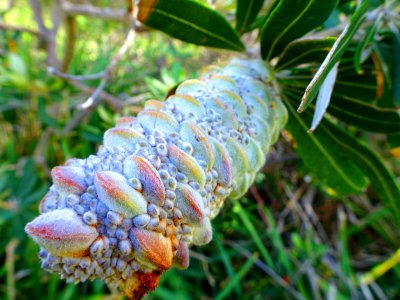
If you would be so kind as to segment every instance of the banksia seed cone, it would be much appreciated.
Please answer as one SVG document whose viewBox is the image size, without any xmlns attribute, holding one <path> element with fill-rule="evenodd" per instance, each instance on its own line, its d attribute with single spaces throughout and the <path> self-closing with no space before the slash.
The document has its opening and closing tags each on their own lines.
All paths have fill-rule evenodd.
<svg viewBox="0 0 400 300">
<path fill-rule="evenodd" d="M 72 159 L 52 170 L 53 185 L 40 204 L 40 216 L 26 225 L 25 230 L 41 248 L 39 255 L 43 269 L 58 273 L 69 282 L 79 282 L 99 278 L 111 286 L 119 286 L 128 297 L 138 299 L 157 286 L 160 274 L 173 266 L 185 269 L 189 264 L 189 248 L 191 244 L 200 245 L 208 243 L 212 238 L 211 220 L 217 215 L 226 198 L 240 198 L 252 183 L 256 173 L 263 165 L 271 143 L 275 142 L 287 119 L 287 112 L 278 95 L 268 69 L 261 60 L 233 60 L 224 67 L 213 66 L 205 70 L 198 79 L 188 80 L 177 86 L 176 93 L 163 102 L 150 100 L 136 118 L 132 117 L 121 118 L 115 127 L 108 130 L 104 136 L 104 143 L 96 155 L 92 155 L 85 159 Z"/>
</svg>

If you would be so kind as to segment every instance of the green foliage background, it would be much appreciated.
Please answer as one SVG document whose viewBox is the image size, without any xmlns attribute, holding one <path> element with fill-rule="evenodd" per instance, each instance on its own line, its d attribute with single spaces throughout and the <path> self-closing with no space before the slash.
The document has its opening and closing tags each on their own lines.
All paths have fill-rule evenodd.
<svg viewBox="0 0 400 300">
<path fill-rule="evenodd" d="M 379 194 L 369 188 L 360 193 L 345 195 L 331 188 L 324 180 L 310 172 L 310 162 L 299 159 L 290 125 L 298 130 L 298 123 L 289 123 L 289 132 L 283 132 L 281 139 L 271 152 L 267 164 L 248 194 L 241 201 L 227 202 L 217 219 L 213 221 L 214 239 L 208 246 L 191 248 L 191 266 L 186 271 L 170 270 L 162 278 L 160 286 L 148 299 L 367 299 L 395 299 L 400 296 L 400 252 L 400 222 L 392 217 L 392 207 L 382 202 Z M 169 89 L 185 79 L 194 77 L 201 68 L 217 60 L 233 56 L 231 52 L 201 48 L 172 39 L 159 32 L 149 31 L 138 34 L 135 45 L 119 63 L 105 91 L 121 100 L 125 107 L 118 111 L 106 103 L 98 107 L 71 131 L 64 133 L 64 128 L 74 116 L 77 106 L 88 97 L 87 93 L 46 72 L 45 53 L 38 46 L 37 38 L 29 33 L 0 29 L 0 299 L 123 299 L 116 291 L 111 291 L 100 281 L 76 285 L 68 284 L 41 270 L 37 256 L 38 247 L 24 234 L 23 226 L 38 214 L 37 206 L 50 184 L 49 170 L 72 157 L 85 157 L 95 152 L 105 130 L 112 126 L 119 116 L 136 114 L 148 98 L 162 99 Z M 80 16 L 76 17 L 78 37 L 74 55 L 67 71 L 71 74 L 89 74 L 102 71 L 123 42 L 127 30 L 124 24 Z M 388 153 L 389 146 L 383 134 L 372 134 L 345 124 L 345 130 L 379 153 L 393 172 L 399 175 L 399 162 Z M 25 1 L 17 0 L 12 8 L 0 7 L 0 22 L 35 29 L 32 13 Z M 284 73 L 279 79 L 288 96 L 298 105 L 305 87 L 311 78 L 309 70 L 298 68 L 290 76 L 297 76 L 295 81 Z M 343 132 L 335 132 L 330 121 L 323 121 L 319 132 L 321 144 L 332 135 L 338 137 Z M 213 6 L 228 17 L 234 16 L 235 2 L 223 1 Z M 256 14 L 252 13 L 253 22 L 239 16 L 238 32 L 244 32 L 257 22 Z M 65 31 L 62 27 L 59 36 L 58 56 L 63 56 Z M 337 8 L 325 25 L 338 23 L 340 12 Z M 103 0 L 94 4 L 117 7 L 123 3 Z M 308 111 L 302 120 L 309 126 L 313 115 Z M 365 186 L 366 180 L 362 174 L 356 179 L 361 187 Z M 86 85 L 95 89 L 99 81 L 86 81 Z M 355 1 L 340 1 L 350 10 Z M 49 1 L 42 1 L 48 14 Z M 260 7 L 260 1 L 254 1 L 255 7 Z M 394 206 L 400 210 L 399 202 L 395 201 Z M 363 152 L 363 147 L 353 150 Z M 342 85 L 342 93 L 348 92 Z M 340 148 L 331 151 L 341 152 Z"/>
</svg>

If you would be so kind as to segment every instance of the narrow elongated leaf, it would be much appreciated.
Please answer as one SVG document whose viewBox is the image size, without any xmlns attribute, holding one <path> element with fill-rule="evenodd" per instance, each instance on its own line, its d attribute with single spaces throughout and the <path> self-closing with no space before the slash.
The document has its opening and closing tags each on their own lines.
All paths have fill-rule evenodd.
<svg viewBox="0 0 400 300">
<path fill-rule="evenodd" d="M 310 104 L 317 94 L 319 89 L 330 71 L 339 60 L 347 48 L 348 45 L 354 35 L 364 19 L 366 11 L 368 10 L 369 4 L 366 0 L 359 8 L 351 18 L 349 24 L 345 28 L 342 33 L 337 40 L 332 48 L 329 52 L 326 58 L 316 73 L 314 77 L 310 83 L 307 87 L 302 99 L 301 103 L 298 109 L 298 113 L 304 111 L 307 107 Z"/>
<path fill-rule="evenodd" d="M 378 85 L 376 67 L 372 59 L 368 59 L 363 65 L 363 74 L 357 74 L 353 65 L 353 61 L 354 51 L 346 51 L 346 53 L 342 56 L 334 91 L 334 95 L 344 95 L 372 104 L 376 104 L 378 96 Z"/>
<path fill-rule="evenodd" d="M 314 114 L 311 127 L 309 132 L 313 132 L 316 128 L 322 119 L 330 102 L 331 97 L 334 85 L 335 85 L 336 78 L 338 71 L 338 62 L 331 70 L 323 83 L 319 92 L 316 104 L 316 108 Z"/>
<path fill-rule="evenodd" d="M 338 0 L 326 0 L 322 1 L 316 0 L 281 0 L 274 8 L 267 18 L 261 29 L 261 54 L 264 59 L 270 59 L 276 56 L 293 40 L 302 36 L 311 30 L 321 25 L 329 16 L 337 4 Z"/>
<path fill-rule="evenodd" d="M 322 63 L 329 51 L 332 47 L 337 38 L 334 37 L 317 37 L 313 38 L 307 38 L 296 40 L 288 44 L 284 51 L 280 57 L 276 67 L 277 70 L 287 69 L 294 66 L 306 63 L 314 62 L 318 63 Z"/>
<path fill-rule="evenodd" d="M 395 105 L 394 100 L 394 77 L 392 76 L 394 59 L 393 46 L 382 43 L 377 44 L 376 42 L 373 46 L 373 52 L 372 57 L 374 61 L 376 66 L 377 78 L 377 92 L 378 104 L 382 107 L 392 107 Z"/>
<path fill-rule="evenodd" d="M 224 17 L 214 10 L 196 1 L 190 0 L 140 0 L 138 7 L 139 8 L 138 19 L 145 24 L 156 29 L 160 30 L 173 37 L 191 43 L 211 47 L 240 51 L 244 51 L 244 46 L 235 31 L 230 25 Z"/>
<path fill-rule="evenodd" d="M 393 173 L 386 167 L 380 157 L 369 147 L 359 140 L 356 139 L 348 133 L 332 123 L 325 119 L 320 125 L 320 129 L 324 130 L 325 134 L 342 149 L 343 154 L 352 159 L 369 178 L 373 189 L 385 206 L 389 208 L 394 217 L 395 222 L 400 225 L 400 188 Z"/>
<path fill-rule="evenodd" d="M 359 43 L 357 46 L 356 51 L 354 57 L 354 67 L 358 74 L 362 74 L 362 68 L 361 64 L 367 59 L 370 54 L 372 50 L 371 43 L 372 45 L 376 33 L 380 25 L 383 14 L 383 12 L 379 11 L 372 25 L 369 26 L 366 30 L 366 32 L 364 37 Z"/>
<path fill-rule="evenodd" d="M 392 133 L 400 132 L 400 113 L 395 109 L 386 109 L 346 95 L 334 94 L 328 109 L 328 112 L 338 118 L 350 124 L 371 132 Z"/>
<path fill-rule="evenodd" d="M 287 101 L 289 114 L 289 120 L 286 128 L 297 142 L 297 151 L 305 165 L 315 176 L 323 184 L 333 189 L 338 194 L 347 194 L 360 192 L 366 186 L 367 182 L 365 175 L 352 160 L 349 156 L 344 155 L 339 146 L 333 142 L 326 134 L 324 130 L 320 128 L 311 134 L 307 133 L 308 126 L 311 122 L 312 114 L 310 113 L 302 115 L 297 114 L 293 105 L 290 101 Z"/>
<path fill-rule="evenodd" d="M 215 297 L 216 300 L 219 300 L 226 299 L 235 287 L 240 284 L 243 278 L 250 270 L 258 258 L 258 253 L 254 253 L 242 266 L 237 272 L 234 276 L 227 284 Z"/>
<path fill-rule="evenodd" d="M 397 26 L 393 23 L 389 23 L 389 27 L 391 30 L 393 35 L 394 65 L 394 101 L 397 106 L 400 106 L 400 31 Z"/>
<path fill-rule="evenodd" d="M 248 28 L 250 24 L 254 21 L 264 2 L 264 0 L 237 0 L 236 17 L 236 30 L 241 34 L 247 31 Z"/>
<path fill-rule="evenodd" d="M 393 134 L 388 134 L 387 137 L 387 141 L 390 147 L 391 148 L 389 152 L 393 157 L 400 158 L 400 133 L 397 133 Z"/>
</svg>

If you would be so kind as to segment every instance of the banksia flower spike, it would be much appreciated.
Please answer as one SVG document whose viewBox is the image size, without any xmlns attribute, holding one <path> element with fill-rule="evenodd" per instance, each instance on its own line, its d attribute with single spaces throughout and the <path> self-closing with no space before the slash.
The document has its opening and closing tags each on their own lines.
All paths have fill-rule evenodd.
<svg viewBox="0 0 400 300">
<path fill-rule="evenodd" d="M 55 167 L 52 172 L 53 185 L 40 204 L 41 215 L 26 225 L 25 230 L 41 248 L 39 255 L 43 269 L 56 273 L 70 282 L 80 282 L 99 278 L 111 286 L 119 286 L 128 297 L 138 299 L 157 286 L 160 275 L 173 266 L 183 269 L 189 266 L 189 245 L 202 245 L 212 241 L 211 221 L 218 213 L 226 198 L 236 199 L 241 197 L 253 182 L 256 172 L 262 167 L 271 144 L 275 142 L 287 119 L 287 112 L 279 97 L 267 66 L 262 61 L 236 59 L 221 67 L 215 66 L 204 70 L 198 79 L 187 80 L 178 86 L 175 93 L 164 102 L 150 100 L 136 118 L 128 117 L 121 118 L 115 127 L 105 133 L 103 143 L 97 154 L 84 159 L 71 159 L 63 166 Z"/>
</svg>

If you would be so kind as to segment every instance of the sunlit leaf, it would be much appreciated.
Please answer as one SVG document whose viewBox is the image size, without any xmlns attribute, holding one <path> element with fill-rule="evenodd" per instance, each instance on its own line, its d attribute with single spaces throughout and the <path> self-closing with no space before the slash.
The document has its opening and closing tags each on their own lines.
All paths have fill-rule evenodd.
<svg viewBox="0 0 400 300">
<path fill-rule="evenodd" d="M 361 64 L 365 61 L 370 54 L 372 50 L 372 46 L 373 40 L 375 36 L 380 25 L 383 13 L 381 11 L 377 12 L 377 16 L 374 21 L 366 30 L 364 38 L 361 40 L 357 46 L 354 57 L 354 66 L 358 74 L 362 74 L 362 68 Z"/>
<path fill-rule="evenodd" d="M 9 68 L 11 71 L 12 72 L 17 74 L 22 77 L 26 78 L 28 76 L 28 72 L 27 67 L 25 63 L 22 58 L 18 55 L 14 53 L 9 53 L 7 57 L 8 61 Z"/>
<path fill-rule="evenodd" d="M 237 0 L 236 17 L 236 30 L 241 34 L 247 31 L 248 28 L 252 23 L 254 21 L 264 2 L 264 0 Z"/>
<path fill-rule="evenodd" d="M 310 104 L 317 94 L 326 77 L 337 62 L 338 62 L 345 51 L 349 43 L 364 19 L 369 6 L 368 1 L 365 1 L 357 10 L 351 18 L 349 24 L 345 28 L 337 40 L 332 48 L 329 52 L 326 58 L 316 73 L 314 77 L 310 83 L 307 87 L 302 99 L 301 103 L 298 109 L 298 113 L 304 111 L 307 107 Z"/>
<path fill-rule="evenodd" d="M 261 29 L 261 54 L 264 59 L 270 59 L 278 55 L 282 52 L 286 45 L 295 39 L 302 36 L 311 30 L 321 25 L 329 16 L 337 4 L 338 0 L 327 0 L 323 1 L 313 0 L 281 0 L 273 9 L 266 19 L 264 24 Z"/>
<path fill-rule="evenodd" d="M 387 168 L 380 157 L 369 147 L 360 140 L 355 138 L 345 131 L 326 119 L 320 124 L 320 128 L 323 129 L 328 138 L 329 138 L 341 148 L 343 153 L 348 157 L 352 159 L 369 179 L 371 186 L 384 205 L 389 208 L 394 217 L 395 222 L 400 225 L 400 188 L 393 173 Z"/>
<path fill-rule="evenodd" d="M 400 113 L 394 109 L 386 109 L 346 95 L 339 95 L 334 93 L 328 109 L 328 112 L 338 118 L 350 124 L 371 132 L 391 133 L 400 132 Z"/>
<path fill-rule="evenodd" d="M 223 16 L 216 11 L 194 0 L 141 0 L 138 5 L 139 10 L 138 19 L 145 24 L 149 26 L 162 31 L 175 38 L 191 43 L 210 47 L 221 48 L 239 51 L 244 51 L 244 46 L 234 30 Z"/>
<path fill-rule="evenodd" d="M 296 141 L 296 151 L 301 158 L 304 164 L 321 183 L 331 188 L 338 194 L 347 194 L 360 192 L 364 188 L 367 183 L 366 177 L 356 164 L 346 155 L 342 152 L 340 147 L 327 136 L 325 130 L 320 128 L 311 134 L 307 133 L 308 127 L 312 119 L 312 113 L 300 115 L 296 112 L 294 107 L 291 101 L 287 101 L 289 114 L 289 120 L 286 128 Z"/>
<path fill-rule="evenodd" d="M 331 97 L 333 89 L 335 84 L 336 78 L 338 71 L 338 62 L 331 70 L 325 79 L 321 87 L 317 98 L 316 105 L 311 127 L 309 132 L 313 132 L 316 128 L 322 119 L 330 102 Z"/>
<path fill-rule="evenodd" d="M 331 48 L 336 40 L 336 37 L 310 37 L 312 38 L 307 38 L 296 40 L 288 44 L 288 45 L 282 53 L 276 66 L 276 70 L 286 69 L 298 65 L 312 62 L 321 63 L 325 58 Z"/>
</svg>

